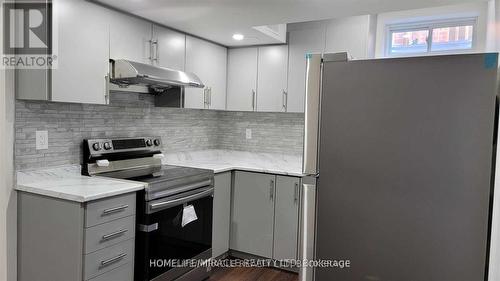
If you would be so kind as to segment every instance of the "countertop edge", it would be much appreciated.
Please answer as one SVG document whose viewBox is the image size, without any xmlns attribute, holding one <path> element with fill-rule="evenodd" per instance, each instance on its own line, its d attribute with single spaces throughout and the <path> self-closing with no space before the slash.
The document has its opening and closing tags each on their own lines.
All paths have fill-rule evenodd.
<svg viewBox="0 0 500 281">
<path fill-rule="evenodd" d="M 82 203 L 93 201 L 106 198 L 124 194 L 138 191 L 144 189 L 145 184 L 136 182 L 137 185 L 131 187 L 100 194 L 88 196 L 84 196 L 50 190 L 34 187 L 26 185 L 18 184 L 16 185 L 15 190 L 49 197 L 71 201 Z"/>
</svg>

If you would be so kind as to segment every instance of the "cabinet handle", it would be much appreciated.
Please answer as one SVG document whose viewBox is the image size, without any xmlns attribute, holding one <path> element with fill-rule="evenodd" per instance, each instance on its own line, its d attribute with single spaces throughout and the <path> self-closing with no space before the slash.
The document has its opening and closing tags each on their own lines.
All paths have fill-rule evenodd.
<svg viewBox="0 0 500 281">
<path fill-rule="evenodd" d="M 209 99 L 207 97 L 208 93 L 207 95 L 208 91 L 208 88 L 204 88 L 203 91 L 203 98 L 204 106 L 205 108 L 208 104 L 207 100 Z"/>
<path fill-rule="evenodd" d="M 102 240 L 109 240 L 121 235 L 127 232 L 127 229 L 123 229 L 119 230 L 115 232 L 108 234 L 102 236 Z"/>
<path fill-rule="evenodd" d="M 298 203 L 299 197 L 299 184 L 297 183 L 295 183 L 294 192 L 294 203 Z"/>
<path fill-rule="evenodd" d="M 274 180 L 271 180 L 270 183 L 270 200 L 273 201 L 274 201 Z"/>
<path fill-rule="evenodd" d="M 282 91 L 282 108 L 285 113 L 287 110 L 287 105 L 288 95 L 287 91 L 283 90 Z"/>
<path fill-rule="evenodd" d="M 120 260 L 127 256 L 127 254 L 125 253 L 123 253 L 121 254 L 109 259 L 101 261 L 101 267 L 107 266 Z"/>
<path fill-rule="evenodd" d="M 122 211 L 129 207 L 129 205 L 124 205 L 120 206 L 112 208 L 106 209 L 103 211 L 103 215 L 106 215 Z"/>
<path fill-rule="evenodd" d="M 255 111 L 255 98 L 256 94 L 255 90 L 252 89 L 252 110 Z"/>
<path fill-rule="evenodd" d="M 158 63 L 159 59 L 158 45 L 158 41 L 156 40 L 155 39 L 152 43 L 154 47 L 154 53 L 155 55 L 153 59 L 155 61 Z"/>
<path fill-rule="evenodd" d="M 212 88 L 210 86 L 209 89 L 209 106 L 213 105 L 212 104 L 211 102 L 212 100 L 212 94 L 211 96 L 212 92 Z"/>
</svg>

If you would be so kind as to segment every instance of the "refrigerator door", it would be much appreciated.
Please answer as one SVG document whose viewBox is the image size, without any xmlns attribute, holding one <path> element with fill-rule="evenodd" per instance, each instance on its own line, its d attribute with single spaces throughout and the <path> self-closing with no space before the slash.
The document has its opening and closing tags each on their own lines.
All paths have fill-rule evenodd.
<svg viewBox="0 0 500 281">
<path fill-rule="evenodd" d="M 323 61 L 319 153 L 319 177 L 317 183 L 317 214 L 316 259 L 347 259 L 351 261 L 350 268 L 316 268 L 316 281 L 340 280 L 345 281 L 375 280 L 380 281 L 459 281 L 484 280 L 489 236 L 489 214 L 492 177 L 496 82 L 497 74 L 497 54 L 462 55 L 337 62 Z"/>
</svg>

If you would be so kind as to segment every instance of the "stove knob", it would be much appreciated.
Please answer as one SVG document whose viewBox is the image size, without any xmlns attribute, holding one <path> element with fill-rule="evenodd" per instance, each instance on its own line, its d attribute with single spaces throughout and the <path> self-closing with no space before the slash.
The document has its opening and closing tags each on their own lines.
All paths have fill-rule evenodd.
<svg viewBox="0 0 500 281">
<path fill-rule="evenodd" d="M 155 139 L 154 141 L 154 145 L 157 146 L 159 146 L 161 143 L 160 139 Z"/>
<path fill-rule="evenodd" d="M 110 150 L 112 148 L 110 143 L 109 142 L 105 142 L 103 145 L 104 149 L 106 150 Z"/>
<path fill-rule="evenodd" d="M 146 140 L 147 147 L 148 146 L 152 146 L 153 145 L 153 141 L 150 139 Z"/>
<path fill-rule="evenodd" d="M 92 146 L 92 147 L 94 151 L 98 151 L 101 150 L 101 146 L 100 143 L 94 143 Z"/>
</svg>

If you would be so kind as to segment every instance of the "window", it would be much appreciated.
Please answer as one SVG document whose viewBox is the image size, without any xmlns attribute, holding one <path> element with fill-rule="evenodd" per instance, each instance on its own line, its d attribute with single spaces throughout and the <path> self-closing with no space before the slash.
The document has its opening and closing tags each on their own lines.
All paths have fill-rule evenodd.
<svg viewBox="0 0 500 281">
<path fill-rule="evenodd" d="M 474 32 L 477 19 L 466 19 L 449 21 L 429 22 L 421 22 L 406 24 L 388 25 L 388 41 L 386 53 L 389 56 L 402 56 L 438 53 L 455 53 L 474 50 L 475 37 Z"/>
</svg>

